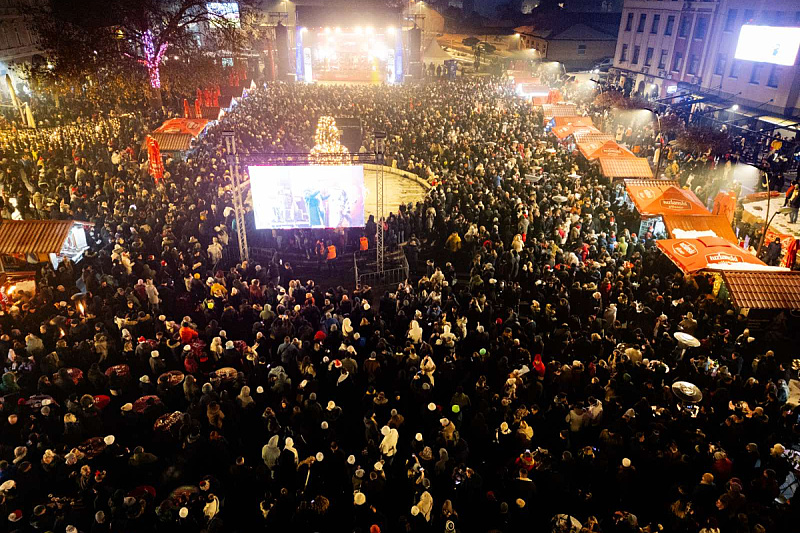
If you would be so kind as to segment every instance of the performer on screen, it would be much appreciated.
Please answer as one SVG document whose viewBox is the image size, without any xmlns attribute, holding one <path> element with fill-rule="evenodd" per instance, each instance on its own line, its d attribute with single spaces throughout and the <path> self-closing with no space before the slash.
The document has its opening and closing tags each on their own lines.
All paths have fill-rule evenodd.
<svg viewBox="0 0 800 533">
<path fill-rule="evenodd" d="M 339 196 L 337 204 L 339 210 L 337 227 L 351 227 L 353 223 L 351 217 L 352 201 L 350 200 L 346 190 L 342 189 Z"/>
<path fill-rule="evenodd" d="M 307 190 L 304 194 L 304 198 L 307 205 L 310 219 L 310 223 L 312 227 L 328 227 L 326 218 L 323 209 L 323 202 L 329 197 L 318 190 L 314 191 Z"/>
</svg>

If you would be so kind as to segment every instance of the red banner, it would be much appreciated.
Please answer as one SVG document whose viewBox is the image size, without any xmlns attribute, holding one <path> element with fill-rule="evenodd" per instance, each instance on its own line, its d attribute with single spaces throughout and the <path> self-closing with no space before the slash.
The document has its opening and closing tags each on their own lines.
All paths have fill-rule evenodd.
<svg viewBox="0 0 800 533">
<path fill-rule="evenodd" d="M 191 116 L 190 115 L 190 111 L 189 104 L 187 99 L 183 99 L 184 113 L 184 118 L 195 118 Z"/>
<path fill-rule="evenodd" d="M 164 168 L 158 143 L 153 137 L 149 136 L 147 138 L 147 145 L 149 164 L 149 172 L 158 185 L 163 178 L 164 174 Z"/>
</svg>

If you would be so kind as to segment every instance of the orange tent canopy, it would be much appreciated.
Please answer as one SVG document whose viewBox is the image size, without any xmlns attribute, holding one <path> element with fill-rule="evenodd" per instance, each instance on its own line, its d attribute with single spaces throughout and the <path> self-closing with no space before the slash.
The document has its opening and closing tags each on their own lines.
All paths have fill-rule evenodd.
<svg viewBox="0 0 800 533">
<path fill-rule="evenodd" d="M 554 117 L 554 126 L 552 131 L 555 136 L 562 140 L 578 132 L 597 133 L 601 133 L 598 129 L 594 127 L 590 117 L 576 116 L 565 117 Z"/>
<path fill-rule="evenodd" d="M 644 216 L 651 216 L 668 214 L 683 215 L 711 215 L 694 193 L 679 188 L 677 182 L 664 180 L 626 180 L 626 189 L 638 212 Z"/>
<path fill-rule="evenodd" d="M 604 141 L 588 141 L 578 142 L 577 146 L 586 159 L 593 160 L 601 157 L 610 158 L 635 158 L 636 156 L 629 150 L 619 145 L 613 140 L 606 140 Z"/>
<path fill-rule="evenodd" d="M 180 134 L 190 134 L 194 137 L 197 137 L 204 131 L 210 120 L 204 119 L 173 118 L 166 121 L 159 127 L 155 131 L 155 133 Z"/>
<path fill-rule="evenodd" d="M 554 123 L 554 127 L 569 126 L 592 126 L 593 128 L 593 123 L 591 117 L 581 116 L 558 116 L 553 119 Z"/>
<path fill-rule="evenodd" d="M 657 245 L 679 269 L 686 273 L 694 272 L 716 266 L 732 265 L 732 269 L 741 268 L 745 265 L 755 265 L 759 267 L 767 267 L 764 263 L 752 255 L 722 238 L 716 237 L 702 237 L 695 239 L 668 239 L 656 241 Z"/>
</svg>

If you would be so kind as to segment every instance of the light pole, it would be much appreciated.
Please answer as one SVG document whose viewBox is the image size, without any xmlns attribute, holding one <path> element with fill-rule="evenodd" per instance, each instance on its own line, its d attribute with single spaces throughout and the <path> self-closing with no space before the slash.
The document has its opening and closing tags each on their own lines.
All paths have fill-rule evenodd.
<svg viewBox="0 0 800 533">
<path fill-rule="evenodd" d="M 771 215 L 764 227 L 762 233 L 756 253 L 756 257 L 760 257 L 766 236 L 767 231 L 771 225 L 772 221 L 777 214 L 786 214 L 792 211 L 790 207 L 782 207 Z M 769 197 L 768 195 L 767 205 L 768 203 L 767 209 L 769 209 Z"/>
</svg>

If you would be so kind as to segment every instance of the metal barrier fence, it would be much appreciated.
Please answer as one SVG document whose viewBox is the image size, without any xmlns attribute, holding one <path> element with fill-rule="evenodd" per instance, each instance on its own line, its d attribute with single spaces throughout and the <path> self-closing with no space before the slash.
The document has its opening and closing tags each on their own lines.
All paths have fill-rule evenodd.
<svg viewBox="0 0 800 533">
<path fill-rule="evenodd" d="M 367 285 L 371 287 L 375 287 L 393 285 L 403 282 L 408 279 L 409 273 L 409 266 L 404 253 L 401 258 L 401 262 L 400 266 L 394 268 L 386 269 L 381 273 L 377 272 L 368 272 L 359 274 L 358 266 L 355 264 L 356 287 L 359 288 Z"/>
<path fill-rule="evenodd" d="M 268 263 L 272 261 L 276 252 L 277 251 L 273 248 L 249 247 L 249 255 L 251 260 L 263 265 Z"/>
</svg>

